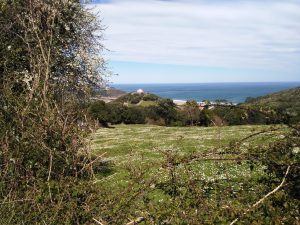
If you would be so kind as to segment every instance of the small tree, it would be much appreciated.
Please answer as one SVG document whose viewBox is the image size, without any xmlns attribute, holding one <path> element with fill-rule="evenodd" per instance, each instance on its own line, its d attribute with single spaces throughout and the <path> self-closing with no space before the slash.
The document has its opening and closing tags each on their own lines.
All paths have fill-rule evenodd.
<svg viewBox="0 0 300 225">
<path fill-rule="evenodd" d="M 176 118 L 176 108 L 175 110 L 176 105 L 174 103 L 171 99 L 163 99 L 158 102 L 158 105 L 156 109 L 158 115 L 165 120 L 165 124 L 168 125 Z"/>
<path fill-rule="evenodd" d="M 107 126 L 108 118 L 108 110 L 104 101 L 97 101 L 90 104 L 88 111 L 90 116 L 94 119 L 98 121 L 104 126 Z"/>
<path fill-rule="evenodd" d="M 188 117 L 188 121 L 187 122 L 192 126 L 198 123 L 200 115 L 200 111 L 198 105 L 199 104 L 195 101 L 193 100 L 191 101 L 187 101 L 185 105 L 184 106 L 184 110 Z"/>
</svg>

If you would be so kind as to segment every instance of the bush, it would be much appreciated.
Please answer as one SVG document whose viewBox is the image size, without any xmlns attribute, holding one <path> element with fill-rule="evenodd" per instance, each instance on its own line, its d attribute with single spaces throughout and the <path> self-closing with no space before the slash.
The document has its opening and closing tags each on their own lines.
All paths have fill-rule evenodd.
<svg viewBox="0 0 300 225">
<path fill-rule="evenodd" d="M 88 132 L 77 125 L 77 121 L 85 121 L 84 113 L 89 91 L 93 85 L 101 81 L 100 73 L 104 73 L 103 62 L 100 53 L 102 46 L 99 42 L 102 28 L 94 16 L 83 7 L 79 1 L 67 0 L 42 1 L 38 0 L 17 0 L 13 1 L 0 1 L 0 25 L 1 29 L 0 42 L 0 179 L 0 224 L 91 224 L 93 212 L 87 205 L 93 206 L 94 202 L 94 188 L 91 181 L 94 176 L 93 165 L 87 141 Z"/>
<path fill-rule="evenodd" d="M 102 125 L 107 126 L 107 123 L 109 119 L 108 112 L 108 110 L 104 101 L 95 101 L 97 102 L 92 102 L 89 107 L 88 110 L 89 115 L 95 120 L 98 120 Z"/>
<path fill-rule="evenodd" d="M 123 116 L 125 109 L 125 108 L 122 103 L 114 102 L 112 102 L 106 105 L 106 106 L 108 113 L 108 122 L 110 122 L 112 124 L 119 124 L 123 122 Z"/>
<path fill-rule="evenodd" d="M 144 124 L 145 122 L 145 116 L 141 107 L 128 107 L 127 109 L 126 107 L 122 115 L 124 123 L 127 124 Z"/>
</svg>

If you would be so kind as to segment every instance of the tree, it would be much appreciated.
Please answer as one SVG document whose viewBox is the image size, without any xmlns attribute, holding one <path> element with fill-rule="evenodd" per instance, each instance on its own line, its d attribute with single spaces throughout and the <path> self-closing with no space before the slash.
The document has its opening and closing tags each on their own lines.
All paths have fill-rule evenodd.
<svg viewBox="0 0 300 225">
<path fill-rule="evenodd" d="M 159 116 L 165 120 L 165 124 L 168 125 L 170 125 L 173 120 L 175 120 L 176 116 L 176 108 L 175 110 L 176 105 L 174 103 L 171 99 L 163 99 L 158 102 L 158 106 L 156 107 L 156 111 Z"/>
<path fill-rule="evenodd" d="M 199 120 L 200 112 L 198 105 L 199 104 L 195 101 L 194 100 L 190 101 L 187 101 L 185 105 L 184 106 L 184 110 L 188 117 L 188 121 L 187 121 L 192 127 L 195 123 L 197 124 Z"/>
<path fill-rule="evenodd" d="M 213 118 L 212 111 L 208 109 L 204 108 L 200 113 L 200 125 L 205 126 L 209 126 L 212 122 Z"/>
<path fill-rule="evenodd" d="M 144 124 L 145 122 L 145 116 L 143 111 L 141 107 L 126 107 L 122 115 L 124 123 L 127 124 Z"/>
<path fill-rule="evenodd" d="M 108 103 L 106 106 L 108 113 L 108 121 L 113 124 L 119 124 L 123 122 L 123 117 L 122 115 L 124 114 L 125 108 L 122 103 L 116 102 L 110 102 L 112 103 Z"/>
<path fill-rule="evenodd" d="M 56 224 L 60 223 L 73 224 L 91 223 L 90 213 L 83 208 L 91 198 L 92 187 L 88 185 L 82 185 L 79 181 L 84 178 L 86 183 L 93 175 L 93 167 L 94 161 L 86 145 L 85 137 L 86 133 L 77 126 L 77 121 L 84 120 L 84 106 L 92 85 L 101 83 L 105 74 L 105 63 L 100 54 L 102 49 L 101 40 L 102 27 L 95 17 L 82 6 L 78 0 L 53 0 L 49 1 L 39 0 L 5 0 L 0 2 L 0 107 L 0 208 L 0 224 L 36 224 L 42 221 L 46 224 Z M 71 197 L 73 192 L 81 196 L 79 200 Z"/>
<path fill-rule="evenodd" d="M 108 118 L 108 110 L 104 101 L 97 101 L 90 104 L 88 111 L 89 111 L 89 115 L 94 119 L 99 121 L 103 126 L 107 126 Z"/>
</svg>

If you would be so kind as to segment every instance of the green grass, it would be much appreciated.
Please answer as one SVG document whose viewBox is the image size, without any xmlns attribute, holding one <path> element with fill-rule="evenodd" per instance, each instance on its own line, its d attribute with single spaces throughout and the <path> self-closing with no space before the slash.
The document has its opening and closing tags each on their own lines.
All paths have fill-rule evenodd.
<svg viewBox="0 0 300 225">
<path fill-rule="evenodd" d="M 201 212 L 199 219 L 204 219 L 204 224 L 227 224 L 231 221 L 245 209 L 260 199 L 264 194 L 269 192 L 272 184 L 264 182 L 271 176 L 265 173 L 265 168 L 260 161 L 240 160 L 232 160 L 234 158 L 246 156 L 256 149 L 260 150 L 271 143 L 276 139 L 282 139 L 288 128 L 276 126 L 281 129 L 275 132 L 268 131 L 275 127 L 267 126 L 230 126 L 218 128 L 214 127 L 168 127 L 149 125 L 116 125 L 114 129 L 101 128 L 92 137 L 92 149 L 97 156 L 105 153 L 104 160 L 111 162 L 112 167 L 109 173 L 98 173 L 96 178 L 95 183 L 103 195 L 104 201 L 109 204 L 108 214 L 113 213 L 113 218 L 124 215 L 128 218 L 133 219 L 141 215 L 151 215 L 153 223 L 148 220 L 143 224 L 161 224 L 165 217 L 172 222 L 168 224 L 190 224 L 181 222 L 186 220 L 186 215 L 192 219 L 196 208 Z M 262 134 L 250 138 L 245 141 L 237 149 L 235 144 L 240 140 L 261 131 L 267 131 Z M 185 216 L 178 214 L 185 211 Z"/>
<path fill-rule="evenodd" d="M 268 126 L 230 126 L 218 128 L 214 127 L 165 127 L 149 125 L 116 125 L 115 128 L 107 129 L 103 128 L 98 130 L 93 136 L 92 148 L 94 153 L 98 155 L 105 154 L 105 160 L 111 161 L 114 166 L 113 172 L 107 176 L 100 176 L 99 181 L 104 182 L 109 179 L 109 185 L 116 187 L 121 186 L 127 182 L 128 168 L 136 167 L 141 169 L 147 170 L 147 177 L 154 177 L 162 181 L 166 178 L 167 171 L 162 166 L 165 160 L 166 152 L 171 152 L 179 157 L 183 157 L 193 154 L 206 153 L 211 155 L 211 158 L 218 157 L 217 153 L 232 142 L 240 140 L 254 133 L 271 128 Z M 244 162 L 237 164 L 230 161 L 208 161 L 200 162 L 196 161 L 190 164 L 198 179 L 212 180 L 230 178 L 232 179 L 242 177 L 257 178 L 263 174 L 263 168 L 258 166 L 254 170 L 250 170 L 248 162 Z M 243 143 L 240 149 L 241 153 L 252 145 L 263 145 L 267 144 L 275 138 L 264 134 L 265 135 L 250 139 Z M 179 164 L 177 173 L 181 177 L 181 167 Z M 276 138 L 280 138 L 280 132 L 277 132 Z M 222 157 L 232 156 L 228 154 Z"/>
<path fill-rule="evenodd" d="M 141 100 L 137 105 L 144 107 L 155 106 L 157 106 L 158 105 L 156 101 L 147 101 Z"/>
</svg>

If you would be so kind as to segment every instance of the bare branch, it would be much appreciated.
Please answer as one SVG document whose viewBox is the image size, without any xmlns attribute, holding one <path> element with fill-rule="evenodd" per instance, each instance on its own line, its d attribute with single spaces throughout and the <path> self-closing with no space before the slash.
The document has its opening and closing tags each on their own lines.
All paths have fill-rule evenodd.
<svg viewBox="0 0 300 225">
<path fill-rule="evenodd" d="M 100 225 L 104 225 L 108 223 L 106 223 L 100 222 L 100 221 L 94 218 L 92 218 L 93 221 Z"/>
<path fill-rule="evenodd" d="M 143 217 L 138 217 L 138 218 L 128 223 L 125 224 L 128 225 L 135 225 L 140 223 L 144 221 L 146 219 Z"/>
<path fill-rule="evenodd" d="M 290 170 L 291 166 L 288 166 L 285 174 L 283 178 L 281 183 L 274 189 L 270 192 L 264 196 L 250 207 L 250 208 L 245 211 L 242 216 L 245 216 L 246 214 L 254 209 L 262 203 L 270 196 L 279 190 L 284 184 L 286 180 L 286 178 Z M 230 223 L 230 225 L 232 225 L 236 223 L 239 219 L 241 217 L 239 217 L 237 218 Z"/>
</svg>

